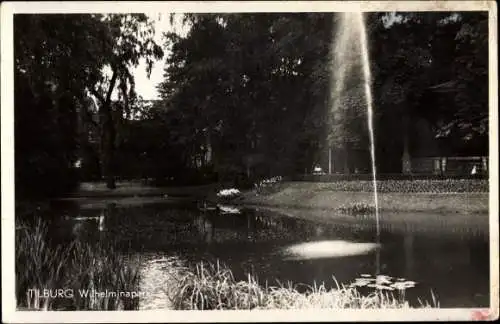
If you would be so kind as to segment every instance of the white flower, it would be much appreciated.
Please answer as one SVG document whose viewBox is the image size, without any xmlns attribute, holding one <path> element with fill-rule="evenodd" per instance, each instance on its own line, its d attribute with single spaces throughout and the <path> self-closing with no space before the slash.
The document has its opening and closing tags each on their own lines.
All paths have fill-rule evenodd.
<svg viewBox="0 0 500 324">
<path fill-rule="evenodd" d="M 217 194 L 218 197 L 227 197 L 234 196 L 240 194 L 240 192 L 239 190 L 234 188 L 229 188 L 231 189 L 224 189 L 220 190 Z"/>
</svg>

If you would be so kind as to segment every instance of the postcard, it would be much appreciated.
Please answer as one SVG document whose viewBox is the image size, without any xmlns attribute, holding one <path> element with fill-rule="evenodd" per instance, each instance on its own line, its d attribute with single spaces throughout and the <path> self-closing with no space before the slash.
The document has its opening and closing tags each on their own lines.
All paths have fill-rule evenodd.
<svg viewBox="0 0 500 324">
<path fill-rule="evenodd" d="M 237 322 L 498 320 L 498 61 L 497 7 L 495 1 L 306 1 L 90 2 L 3 2 L 1 7 L 2 193 L 2 320 L 9 323 L 92 322 Z"/>
</svg>

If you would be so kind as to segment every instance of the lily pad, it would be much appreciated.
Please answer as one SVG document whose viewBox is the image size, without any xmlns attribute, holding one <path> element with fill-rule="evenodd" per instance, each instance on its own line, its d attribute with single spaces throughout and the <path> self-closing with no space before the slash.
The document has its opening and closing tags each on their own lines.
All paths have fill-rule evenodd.
<svg viewBox="0 0 500 324">
<path fill-rule="evenodd" d="M 368 287 L 384 290 L 390 290 L 390 291 L 394 290 L 394 288 L 390 286 L 388 286 L 377 284 L 369 284 Z"/>
<path fill-rule="evenodd" d="M 392 284 L 391 287 L 392 287 L 399 290 L 404 290 L 406 289 L 415 287 L 415 284 L 417 284 L 413 281 L 407 281 L 403 282 L 397 282 Z"/>
</svg>

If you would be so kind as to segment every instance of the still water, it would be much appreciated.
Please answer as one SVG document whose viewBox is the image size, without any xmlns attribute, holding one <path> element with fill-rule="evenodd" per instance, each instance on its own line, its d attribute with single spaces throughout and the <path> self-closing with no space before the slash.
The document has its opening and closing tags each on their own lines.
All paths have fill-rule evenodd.
<svg viewBox="0 0 500 324">
<path fill-rule="evenodd" d="M 72 239 L 87 240 L 116 240 L 123 251 L 144 256 L 143 287 L 160 297 L 165 292 L 160 289 L 164 285 L 161 264 L 158 259 L 175 256 L 188 263 L 202 261 L 219 261 L 230 267 L 237 279 L 245 280 L 247 273 L 254 273 L 262 284 L 274 285 L 287 282 L 311 284 L 324 282 L 329 287 L 336 287 L 333 275 L 338 282 L 347 284 L 364 274 L 382 274 L 418 282 L 416 286 L 405 293 L 411 304 L 418 306 L 417 297 L 431 302 L 431 291 L 438 299 L 441 307 L 489 307 L 489 239 L 486 231 L 458 231 L 448 228 L 434 231 L 398 230 L 385 227 L 381 229 L 380 247 L 348 256 L 326 254 L 315 257 L 290 258 L 285 252 L 297 244 L 325 241 L 342 242 L 342 244 L 375 243 L 376 229 L 371 225 L 364 225 L 362 221 L 358 223 L 318 222 L 307 220 L 307 210 L 302 218 L 292 218 L 279 213 L 253 209 L 241 209 L 239 214 L 217 210 L 201 210 L 191 203 L 153 203 L 124 207 L 104 203 L 87 205 L 66 202 L 54 204 L 51 213 L 53 217 L 51 235 L 62 242 Z M 157 298 L 143 305 L 144 309 L 169 307 L 160 303 L 163 298 Z"/>
</svg>

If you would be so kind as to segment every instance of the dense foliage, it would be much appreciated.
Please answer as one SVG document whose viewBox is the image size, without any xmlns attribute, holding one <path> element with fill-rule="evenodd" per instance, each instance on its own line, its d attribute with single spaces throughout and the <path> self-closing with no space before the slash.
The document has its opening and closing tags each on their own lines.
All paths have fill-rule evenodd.
<svg viewBox="0 0 500 324">
<path fill-rule="evenodd" d="M 71 189 L 80 176 L 87 180 L 105 177 L 109 188 L 114 188 L 115 177 L 156 178 L 158 182 L 197 183 L 232 180 L 243 183 L 276 175 L 290 175 L 308 172 L 319 162 L 325 168 L 328 147 L 332 146 L 336 172 L 368 171 L 369 163 L 364 96 L 360 77 L 351 77 L 342 98 L 332 98 L 333 73 L 338 67 L 332 62 L 340 29 L 350 27 L 339 24 L 340 14 L 320 13 L 270 13 L 248 14 L 181 14 L 188 34 L 167 33 L 163 49 L 153 41 L 154 27 L 145 15 L 15 15 L 15 122 L 16 186 L 18 194 L 56 194 Z M 373 13 L 365 16 L 370 50 L 378 168 L 381 173 L 400 173 L 403 161 L 414 155 L 487 155 L 488 137 L 488 47 L 487 14 L 481 12 L 435 13 Z M 159 86 L 160 99 L 153 103 L 140 100 L 135 91 L 135 82 L 131 69 L 144 57 L 149 71 L 154 61 L 162 56 L 164 51 L 168 53 L 163 81 Z M 333 100 L 342 102 L 342 114 L 329 118 Z M 417 137 L 417 130 L 423 128 L 428 134 L 427 139 Z M 77 174 L 75 166 L 83 161 L 83 166 Z"/>
<path fill-rule="evenodd" d="M 172 33 L 167 35 L 171 52 L 165 71 L 165 80 L 159 87 L 166 115 L 176 116 L 169 125 L 173 135 L 170 140 L 183 145 L 186 164 L 199 165 L 211 164 L 219 172 L 233 170 L 251 177 L 261 177 L 269 175 L 302 173 L 323 159 L 328 142 L 333 143 L 336 157 L 340 156 L 344 173 L 358 168 L 366 170 L 369 160 L 366 130 L 366 116 L 360 77 L 351 78 L 342 101 L 344 108 L 338 121 L 332 123 L 328 116 L 331 104 L 332 70 L 337 68 L 331 60 L 337 39 L 339 14 L 297 13 L 293 14 L 192 14 L 183 16 L 190 29 L 186 37 Z M 487 15 L 482 13 L 437 13 L 370 14 L 366 17 L 373 78 L 378 166 L 382 172 L 401 172 L 401 158 L 408 159 L 411 151 L 416 152 L 415 141 L 426 141 L 411 136 L 420 121 L 424 120 L 437 151 L 445 155 L 487 154 L 488 105 L 487 100 Z M 211 150 L 211 160 L 205 159 L 208 146 Z M 436 153 L 423 147 L 424 155 Z"/>
<path fill-rule="evenodd" d="M 107 177 L 109 187 L 113 187 L 114 152 L 117 128 L 123 115 L 129 115 L 135 103 L 134 79 L 129 68 L 138 65 L 140 58 L 145 58 L 149 71 L 154 59 L 163 56 L 163 51 L 152 39 L 154 29 L 145 15 L 23 15 L 16 15 L 14 20 L 15 88 L 15 121 L 16 187 L 18 195 L 56 194 L 69 190 L 77 181 L 75 166 L 83 152 L 90 152 L 97 156 L 97 170 Z M 90 145 L 94 138 L 97 145 Z"/>
</svg>

